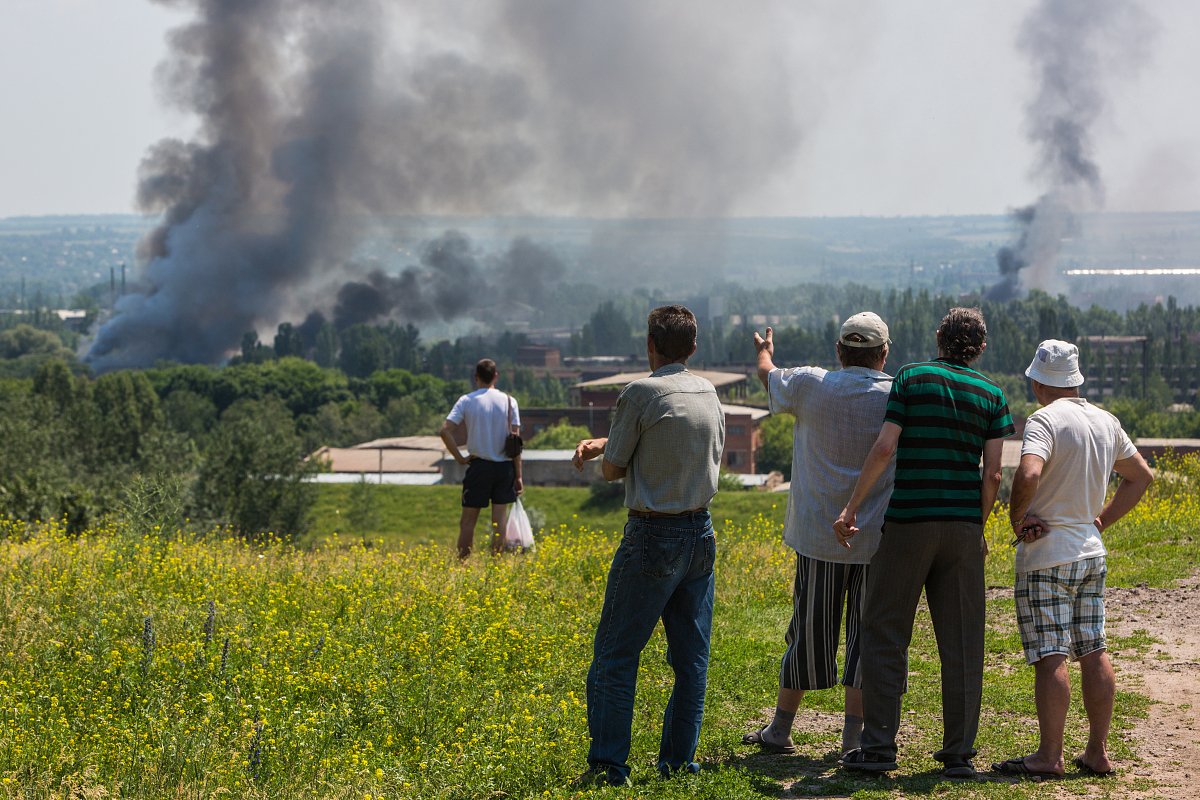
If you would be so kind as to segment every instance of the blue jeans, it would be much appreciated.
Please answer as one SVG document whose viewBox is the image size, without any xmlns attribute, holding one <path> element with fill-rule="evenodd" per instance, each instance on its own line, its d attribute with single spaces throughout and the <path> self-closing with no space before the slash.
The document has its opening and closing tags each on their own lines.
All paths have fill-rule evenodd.
<svg viewBox="0 0 1200 800">
<path fill-rule="evenodd" d="M 714 591 L 715 536 L 708 511 L 678 516 L 629 520 L 610 569 L 603 608 L 594 643 L 594 656 L 587 678 L 587 706 L 591 744 L 587 759 L 591 770 L 606 771 L 611 783 L 623 783 L 628 776 L 635 688 L 640 656 L 661 617 L 667 639 L 667 660 L 676 676 L 672 693 L 665 711 L 658 763 L 659 772 L 667 773 L 682 769 L 695 770 L 694 758 L 702 720 L 709 658 Z"/>
</svg>

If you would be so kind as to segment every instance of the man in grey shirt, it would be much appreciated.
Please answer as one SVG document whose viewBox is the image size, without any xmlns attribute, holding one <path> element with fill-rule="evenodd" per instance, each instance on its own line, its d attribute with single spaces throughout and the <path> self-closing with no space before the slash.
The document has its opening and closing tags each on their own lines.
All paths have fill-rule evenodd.
<svg viewBox="0 0 1200 800">
<path fill-rule="evenodd" d="M 828 529 L 829 513 L 837 514 L 853 491 L 862 464 L 883 423 L 892 379 L 882 371 L 888 354 L 889 332 L 883 320 L 872 312 L 861 312 L 844 321 L 835 348 L 842 369 L 833 372 L 813 366 L 784 369 L 775 367 L 773 331 L 767 327 L 765 339 L 754 333 L 758 357 L 758 376 L 768 391 L 771 411 L 795 414 L 791 486 L 783 539 L 797 554 L 792 617 L 786 636 L 776 706 L 771 724 L 746 734 L 742 741 L 775 753 L 795 752 L 790 732 L 805 691 L 832 688 L 837 682 L 837 657 L 843 602 L 846 615 L 846 653 L 841 682 L 845 687 L 845 715 L 841 746 L 843 752 L 859 747 L 863 721 L 858 632 L 867 567 L 879 543 L 884 513 L 892 487 L 892 470 L 875 487 L 860 513 L 862 537 L 853 550 L 842 547 Z"/>
<path fill-rule="evenodd" d="M 579 470 L 585 461 L 603 455 L 602 472 L 608 481 L 624 478 L 629 519 L 611 566 L 587 682 L 588 725 L 591 738 L 587 768 L 578 785 L 629 785 L 629 756 L 636 680 L 640 656 L 661 617 L 675 682 L 665 713 L 657 766 L 661 775 L 700 769 L 694 760 L 704 708 L 714 592 L 715 537 L 707 505 L 715 494 L 724 439 L 724 414 L 712 383 L 688 372 L 686 362 L 696 350 L 697 322 L 691 311 L 681 306 L 663 306 L 649 314 L 647 348 L 652 375 L 627 385 L 620 395 L 608 438 L 581 440 L 573 458 Z"/>
</svg>

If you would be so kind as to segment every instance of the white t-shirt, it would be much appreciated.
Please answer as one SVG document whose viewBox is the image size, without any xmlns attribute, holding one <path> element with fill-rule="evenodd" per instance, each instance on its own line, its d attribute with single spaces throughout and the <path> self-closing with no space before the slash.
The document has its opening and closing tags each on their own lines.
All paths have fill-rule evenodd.
<svg viewBox="0 0 1200 800">
<path fill-rule="evenodd" d="M 791 485 L 784 529 L 784 542 L 802 555 L 827 562 L 868 564 L 879 545 L 884 515 L 893 488 L 895 465 L 894 458 L 860 507 L 856 522 L 861 531 L 852 541 L 849 551 L 840 545 L 831 526 L 851 496 L 863 464 L 882 427 L 893 378 L 885 373 L 862 367 L 849 367 L 831 372 L 816 366 L 772 370 L 768 377 L 771 412 L 787 411 L 795 415 Z"/>
<path fill-rule="evenodd" d="M 1043 520 L 1047 528 L 1038 540 L 1017 545 L 1016 571 L 1020 573 L 1052 567 L 1107 554 L 1099 533 L 1093 522 L 1104 506 L 1108 481 L 1115 462 L 1135 455 L 1137 450 L 1114 416 L 1081 398 L 1068 397 L 1057 399 L 1034 413 L 1027 419 L 1022 446 L 1022 456 L 1030 453 L 1045 460 L 1038 488 L 1028 511 Z"/>
<path fill-rule="evenodd" d="M 512 424 L 519 427 L 520 421 L 518 405 L 515 399 L 511 399 L 511 424 L 509 413 L 510 396 L 494 388 L 476 390 L 459 398 L 446 418 L 455 425 L 465 422 L 467 430 L 467 450 L 470 455 L 496 462 L 512 460 L 504 454 L 504 442 Z"/>
</svg>

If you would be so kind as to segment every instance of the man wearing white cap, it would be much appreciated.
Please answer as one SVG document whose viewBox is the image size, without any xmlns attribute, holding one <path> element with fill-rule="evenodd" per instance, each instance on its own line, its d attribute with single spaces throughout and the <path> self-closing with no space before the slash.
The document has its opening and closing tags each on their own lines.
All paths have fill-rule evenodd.
<svg viewBox="0 0 1200 800">
<path fill-rule="evenodd" d="M 859 747 L 863 722 L 859 638 L 862 599 L 867 567 L 879 542 L 885 509 L 892 489 L 891 467 L 876 485 L 861 511 L 862 545 L 849 551 L 828 536 L 828 520 L 842 508 L 855 485 L 862 464 L 883 423 L 893 378 L 882 372 L 890 342 L 887 324 L 873 312 L 861 312 L 844 321 L 835 348 L 842 369 L 833 372 L 814 366 L 780 369 L 773 364 L 773 330 L 767 327 L 765 339 L 754 333 L 758 357 L 758 376 L 769 393 L 771 411 L 795 414 L 791 486 L 783 537 L 785 543 L 797 552 L 792 619 L 786 634 L 776 706 L 771 724 L 746 734 L 742 741 L 776 753 L 795 752 L 791 729 L 805 691 L 831 688 L 838 682 L 837 657 L 843 602 L 846 608 L 846 655 L 841 680 L 846 689 L 842 752 Z"/>
<path fill-rule="evenodd" d="M 991 765 L 994 770 L 1003 774 L 1059 777 L 1064 774 L 1064 729 L 1070 697 L 1067 657 L 1080 663 L 1083 700 L 1089 723 L 1089 741 L 1083 753 L 1072 761 L 1081 773 L 1105 776 L 1114 771 L 1106 746 L 1114 704 L 1114 674 L 1106 652 L 1103 599 L 1106 569 L 1102 532 L 1136 505 L 1153 479 L 1152 473 L 1114 416 L 1078 396 L 1084 378 L 1079 369 L 1077 346 L 1063 341 L 1044 340 L 1025 373 L 1041 408 L 1026 420 L 1021 461 L 1012 486 L 1010 517 L 1017 540 L 1015 596 L 1018 623 L 1027 662 L 1034 665 L 1040 741 L 1035 753 Z M 1123 478 L 1111 500 L 1105 503 L 1108 478 L 1114 470 Z"/>
</svg>

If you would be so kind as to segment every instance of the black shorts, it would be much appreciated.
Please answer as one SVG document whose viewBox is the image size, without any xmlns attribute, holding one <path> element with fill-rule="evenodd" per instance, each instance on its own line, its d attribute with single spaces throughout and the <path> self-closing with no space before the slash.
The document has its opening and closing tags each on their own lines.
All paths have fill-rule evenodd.
<svg viewBox="0 0 1200 800">
<path fill-rule="evenodd" d="M 483 508 L 488 506 L 489 502 L 499 504 L 510 504 L 515 502 L 517 497 L 515 487 L 515 468 L 512 461 L 496 462 L 474 457 L 469 464 L 463 481 L 462 500 L 462 507 Z"/>
</svg>

